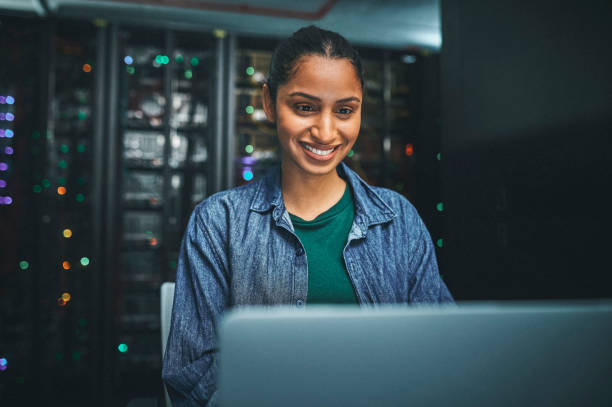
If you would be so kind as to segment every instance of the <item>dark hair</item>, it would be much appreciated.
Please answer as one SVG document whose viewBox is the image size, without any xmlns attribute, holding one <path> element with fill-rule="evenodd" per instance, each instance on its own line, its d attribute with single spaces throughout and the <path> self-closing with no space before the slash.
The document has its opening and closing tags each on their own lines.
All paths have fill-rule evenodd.
<svg viewBox="0 0 612 407">
<path fill-rule="evenodd" d="M 282 41 L 276 48 L 271 59 L 268 78 L 266 82 L 270 90 L 271 101 L 275 105 L 278 87 L 288 82 L 295 73 L 296 68 L 295 64 L 302 56 L 317 55 L 335 59 L 348 59 L 352 64 L 361 83 L 362 90 L 364 90 L 364 73 L 360 56 L 344 37 L 335 32 L 326 30 L 311 25 L 302 28 L 292 34 L 292 36 Z"/>
</svg>

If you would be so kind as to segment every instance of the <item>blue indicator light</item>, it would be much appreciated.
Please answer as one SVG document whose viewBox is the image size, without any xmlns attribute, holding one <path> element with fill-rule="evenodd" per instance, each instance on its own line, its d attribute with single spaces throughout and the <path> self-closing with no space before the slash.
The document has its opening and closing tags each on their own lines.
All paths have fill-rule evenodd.
<svg viewBox="0 0 612 407">
<path fill-rule="evenodd" d="M 245 170 L 242 175 L 244 180 L 249 181 L 253 179 L 253 172 L 249 170 Z"/>
<path fill-rule="evenodd" d="M 130 65 L 133 63 L 133 58 L 130 56 L 125 56 L 124 60 L 125 64 Z"/>
<path fill-rule="evenodd" d="M 6 103 L 10 105 L 14 104 L 15 101 L 13 97 L 11 96 L 7 96 L 6 99 Z"/>
</svg>

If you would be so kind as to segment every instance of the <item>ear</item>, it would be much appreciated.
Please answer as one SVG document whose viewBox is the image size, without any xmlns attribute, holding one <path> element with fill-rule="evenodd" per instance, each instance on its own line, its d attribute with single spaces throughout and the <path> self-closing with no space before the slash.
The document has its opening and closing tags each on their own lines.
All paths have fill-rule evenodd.
<svg viewBox="0 0 612 407">
<path fill-rule="evenodd" d="M 271 122 L 275 122 L 275 109 L 271 99 L 270 90 L 269 86 L 265 82 L 262 86 L 263 98 L 263 105 L 264 109 L 267 119 Z"/>
</svg>

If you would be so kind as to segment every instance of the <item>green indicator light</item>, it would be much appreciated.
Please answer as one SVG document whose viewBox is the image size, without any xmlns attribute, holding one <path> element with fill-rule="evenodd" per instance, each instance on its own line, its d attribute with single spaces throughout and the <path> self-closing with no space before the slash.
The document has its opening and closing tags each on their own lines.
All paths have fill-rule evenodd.
<svg viewBox="0 0 612 407">
<path fill-rule="evenodd" d="M 163 58 L 162 60 L 162 55 L 157 55 L 155 58 L 155 62 L 159 63 L 157 64 L 162 64 Z"/>
<path fill-rule="evenodd" d="M 87 116 L 85 112 L 83 111 L 79 111 L 78 115 L 78 119 L 81 120 L 85 120 Z"/>
<path fill-rule="evenodd" d="M 67 164 L 65 160 L 61 160 L 60 162 L 59 160 L 58 166 L 63 169 L 67 168 Z"/>
<path fill-rule="evenodd" d="M 19 268 L 20 266 L 21 270 L 27 270 L 25 269 L 29 268 L 29 263 L 26 261 L 24 260 L 19 263 Z"/>
<path fill-rule="evenodd" d="M 440 161 L 441 159 L 441 153 L 437 153 L 437 160 Z"/>
<path fill-rule="evenodd" d="M 132 66 L 126 66 L 126 72 L 127 70 L 128 74 L 133 75 L 135 72 L 135 68 Z"/>
<path fill-rule="evenodd" d="M 250 145 L 245 146 L 245 152 L 249 154 L 250 154 L 254 151 L 254 147 L 253 146 L 249 144 Z"/>
<path fill-rule="evenodd" d="M 441 212 L 444 210 L 444 206 L 442 202 L 440 202 L 436 205 L 436 209 Z"/>
<path fill-rule="evenodd" d="M 184 57 L 180 54 L 175 57 L 175 61 L 178 63 L 183 63 L 184 61 Z"/>
<path fill-rule="evenodd" d="M 80 260 L 81 265 L 86 266 L 88 266 L 90 264 L 90 260 L 86 257 L 82 257 Z"/>
<path fill-rule="evenodd" d="M 191 79 L 193 75 L 191 70 L 189 69 L 185 71 L 185 78 L 190 79 Z"/>
<path fill-rule="evenodd" d="M 246 70 L 247 75 L 251 76 L 252 75 L 254 74 L 255 70 L 253 67 L 249 66 Z"/>
<path fill-rule="evenodd" d="M 79 144 L 77 147 L 77 151 L 80 153 L 84 153 L 85 151 L 85 145 L 83 144 Z"/>
<path fill-rule="evenodd" d="M 77 351 L 74 351 L 72 355 L 72 359 L 75 361 L 79 361 L 81 357 L 81 353 Z"/>
<path fill-rule="evenodd" d="M 444 247 L 443 246 L 443 239 L 441 238 L 436 241 L 436 245 L 440 248 Z"/>
<path fill-rule="evenodd" d="M 33 192 L 38 193 L 40 193 L 42 191 L 42 187 L 39 185 L 34 185 L 33 188 Z"/>
<path fill-rule="evenodd" d="M 79 202 L 83 202 L 84 200 L 84 195 L 80 193 L 79 192 L 76 196 L 76 201 Z"/>
<path fill-rule="evenodd" d="M 64 144 L 62 144 L 60 148 L 60 151 L 63 153 L 68 153 L 69 149 L 68 145 Z"/>
<path fill-rule="evenodd" d="M 58 184 L 63 185 L 67 184 L 66 183 L 66 178 L 64 177 L 58 177 Z"/>
<path fill-rule="evenodd" d="M 169 263 L 170 267 L 173 269 L 175 269 L 177 267 L 177 263 L 176 260 L 171 260 Z"/>
<path fill-rule="evenodd" d="M 41 138 L 40 137 L 40 133 L 39 131 L 35 131 L 32 133 L 32 137 L 35 139 Z"/>
<path fill-rule="evenodd" d="M 247 114 L 251 114 L 255 111 L 254 110 L 253 106 L 247 106 L 246 109 L 245 108 Z"/>
<path fill-rule="evenodd" d="M 41 182 L 43 187 L 48 188 L 50 185 L 51 184 L 49 180 L 45 178 Z"/>
<path fill-rule="evenodd" d="M 164 55 L 163 57 L 162 55 L 161 61 L 162 59 L 162 64 L 168 64 L 169 62 L 169 57 Z"/>
<path fill-rule="evenodd" d="M 191 57 L 190 64 L 195 67 L 196 65 L 197 67 L 199 63 L 199 59 L 197 57 L 193 57 L 192 59 Z"/>
<path fill-rule="evenodd" d="M 118 346 L 118 350 L 122 353 L 123 353 L 127 352 L 128 348 L 129 347 L 125 344 L 121 344 Z"/>
<path fill-rule="evenodd" d="M 351 149 L 347 155 L 347 157 L 351 158 L 354 154 L 354 151 Z"/>
</svg>

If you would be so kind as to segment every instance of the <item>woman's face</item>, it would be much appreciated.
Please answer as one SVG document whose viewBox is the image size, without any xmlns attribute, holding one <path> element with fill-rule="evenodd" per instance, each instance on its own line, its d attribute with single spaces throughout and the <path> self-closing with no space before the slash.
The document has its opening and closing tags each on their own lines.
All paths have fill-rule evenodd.
<svg viewBox="0 0 612 407">
<path fill-rule="evenodd" d="M 357 139 L 361 122 L 362 88 L 354 67 L 348 59 L 333 59 L 320 56 L 306 56 L 297 61 L 295 75 L 286 83 L 277 89 L 276 107 L 272 106 L 268 89 L 264 86 L 264 108 L 269 119 L 277 122 L 277 131 L 283 151 L 283 165 L 305 175 L 326 175 L 333 171 L 339 163 L 349 152 Z"/>
</svg>

